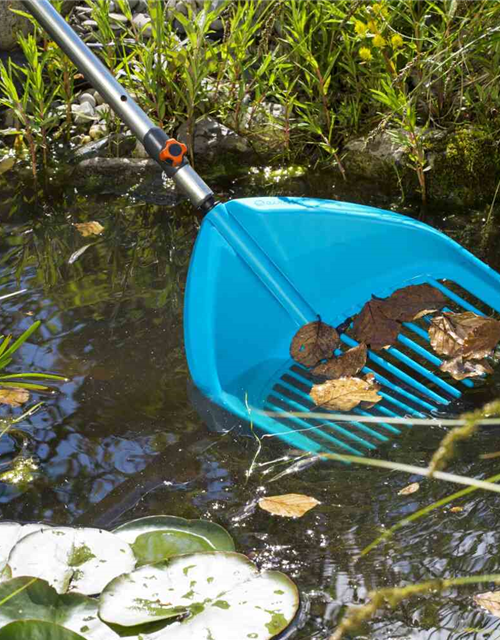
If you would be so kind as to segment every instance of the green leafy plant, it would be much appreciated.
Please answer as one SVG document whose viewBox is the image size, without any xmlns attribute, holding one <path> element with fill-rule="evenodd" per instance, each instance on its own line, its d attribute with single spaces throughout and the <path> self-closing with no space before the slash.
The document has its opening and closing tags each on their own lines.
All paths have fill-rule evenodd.
<svg viewBox="0 0 500 640">
<path fill-rule="evenodd" d="M 62 376 L 53 374 L 27 372 L 23 373 L 0 373 L 0 387 L 13 388 L 19 388 L 31 390 L 47 390 L 49 387 L 37 383 L 25 382 L 26 379 L 38 379 L 58 381 L 68 381 Z M 4 336 L 0 336 L 0 371 L 2 371 L 12 362 L 14 354 L 39 327 L 42 322 L 36 321 L 18 338 L 12 343 L 13 335 Z"/>
</svg>

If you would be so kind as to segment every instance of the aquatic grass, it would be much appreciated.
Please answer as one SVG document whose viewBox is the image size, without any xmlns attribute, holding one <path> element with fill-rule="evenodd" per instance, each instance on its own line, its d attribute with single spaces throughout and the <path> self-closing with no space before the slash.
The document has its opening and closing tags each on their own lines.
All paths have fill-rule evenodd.
<svg viewBox="0 0 500 640">
<path fill-rule="evenodd" d="M 58 381 L 68 381 L 63 376 L 43 373 L 24 372 L 19 374 L 5 373 L 0 374 L 0 387 L 7 387 L 22 388 L 32 390 L 48 390 L 47 386 L 36 383 L 25 382 L 26 379 L 38 379 Z M 2 371 L 6 366 L 12 362 L 12 356 L 28 339 L 39 327 L 42 322 L 36 321 L 27 329 L 11 344 L 12 336 L 0 336 L 1 343 L 0 344 L 0 371 Z"/>
</svg>

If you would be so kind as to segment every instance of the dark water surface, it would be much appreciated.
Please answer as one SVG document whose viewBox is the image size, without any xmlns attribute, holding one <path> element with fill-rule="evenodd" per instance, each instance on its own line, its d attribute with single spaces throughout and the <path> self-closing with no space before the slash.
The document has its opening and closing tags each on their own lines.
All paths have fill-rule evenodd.
<svg viewBox="0 0 500 640">
<path fill-rule="evenodd" d="M 44 520 L 55 525 L 76 523 L 111 527 L 135 517 L 156 514 L 208 518 L 226 527 L 241 550 L 263 567 L 279 569 L 294 578 L 305 597 L 304 625 L 293 638 L 328 638 L 349 604 L 363 604 L 370 589 L 411 584 L 424 580 L 500 572 L 499 496 L 479 491 L 453 503 L 464 510 L 450 511 L 450 504 L 399 530 L 389 541 L 358 560 L 360 550 L 404 516 L 460 489 L 456 485 L 424 480 L 418 493 L 401 497 L 397 491 L 419 478 L 395 472 L 325 463 L 270 481 L 285 466 L 266 463 L 288 454 L 286 446 L 269 438 L 262 441 L 262 450 L 252 466 L 257 449 L 256 440 L 211 432 L 199 417 L 187 394 L 188 371 L 183 351 L 182 305 L 187 266 L 200 221 L 186 202 L 168 207 L 141 200 L 117 186 L 95 195 L 57 184 L 37 199 L 29 186 L 0 184 L 0 296 L 24 288 L 26 292 L 1 302 L 1 332 L 19 334 L 38 318 L 44 324 L 15 359 L 9 370 L 52 371 L 71 378 L 56 394 L 33 394 L 32 401 L 45 400 L 43 409 L 19 425 L 28 436 L 27 452 L 40 464 L 33 482 L 24 486 L 0 484 L 0 517 L 22 521 Z M 313 174 L 287 180 L 263 169 L 215 183 L 220 198 L 253 195 L 303 195 L 350 200 L 406 212 L 448 232 L 496 268 L 500 267 L 498 236 L 481 243 L 481 232 L 487 212 L 458 211 L 452 207 L 423 210 L 415 203 L 406 204 L 370 184 L 342 185 L 329 174 Z M 471 595 L 495 588 L 488 583 L 415 597 L 381 613 L 350 637 L 363 638 L 500 638 L 497 620 L 474 605 Z M 485 479 L 499 472 L 498 459 L 482 460 L 479 455 L 500 450 L 500 431 L 483 432 L 460 447 L 448 471 Z M 383 454 L 388 459 L 425 466 L 446 431 L 442 427 L 415 427 Z M 254 508 L 257 497 L 291 492 L 304 493 L 322 503 L 299 520 L 283 520 Z M 102 236 L 83 237 L 73 224 L 96 220 L 106 228 Z M 0 444 L 0 462 L 9 460 L 19 441 L 5 436 Z M 470 396 L 466 406 L 480 406 L 484 396 Z M 92 245 L 70 264 L 70 258 L 86 244 Z M 500 380 L 488 393 L 500 396 Z"/>
</svg>

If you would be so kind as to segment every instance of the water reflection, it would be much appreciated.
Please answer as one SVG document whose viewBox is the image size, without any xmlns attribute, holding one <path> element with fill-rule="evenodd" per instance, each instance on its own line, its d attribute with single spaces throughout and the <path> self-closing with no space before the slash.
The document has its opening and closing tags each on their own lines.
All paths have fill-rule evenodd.
<svg viewBox="0 0 500 640">
<path fill-rule="evenodd" d="M 448 506 L 398 530 L 390 540 L 360 559 L 359 552 L 385 529 L 410 513 L 458 490 L 438 481 L 422 481 L 419 493 L 399 497 L 400 488 L 417 479 L 385 471 L 318 463 L 270 483 L 271 475 L 256 464 L 248 478 L 247 474 L 258 447 L 254 437 L 237 436 L 236 430 L 209 431 L 189 401 L 186 388 L 187 370 L 182 344 L 182 300 L 188 261 L 199 223 L 188 206 L 163 207 L 124 196 L 88 195 L 60 187 L 46 200 L 7 195 L 0 210 L 4 222 L 0 245 L 0 293 L 26 288 L 26 293 L 1 302 L 0 317 L 3 333 L 24 331 L 35 318 L 43 321 L 42 329 L 23 348 L 10 370 L 52 371 L 71 377 L 55 394 L 33 394 L 33 402 L 44 400 L 44 408 L 19 425 L 28 436 L 28 453 L 37 459 L 40 468 L 32 484 L 22 487 L 1 485 L 0 508 L 2 518 L 112 526 L 138 516 L 165 513 L 189 518 L 205 516 L 227 527 L 241 549 L 265 568 L 281 569 L 295 578 L 310 603 L 304 626 L 295 638 L 327 638 L 349 604 L 365 604 L 369 590 L 431 579 L 498 572 L 498 497 L 478 491 L 457 504 L 464 510 L 452 513 Z M 359 638 L 500 638 L 498 623 L 472 603 L 472 595 L 495 587 L 488 583 L 414 598 L 376 616 L 353 636 Z M 219 192 L 232 196 L 281 194 L 336 197 L 402 211 L 435 221 L 478 247 L 477 238 L 465 223 L 467 212 L 422 212 L 417 204 L 395 202 L 389 193 L 358 183 L 355 190 L 324 175 L 304 175 L 284 183 L 253 175 L 220 181 Z M 499 471 L 495 460 L 479 460 L 480 453 L 500 450 L 500 434 L 491 431 L 461 446 L 450 471 L 485 478 Z M 441 428 L 416 428 L 382 453 L 390 459 L 425 466 L 444 432 Z M 290 521 L 272 517 L 255 506 L 259 496 L 291 492 L 314 496 L 322 503 L 302 519 Z M 284 444 L 266 438 L 257 462 L 273 461 L 287 453 Z M 89 239 L 81 236 L 72 223 L 97 220 L 106 228 L 102 236 Z M 491 264 L 499 265 L 497 244 L 483 248 Z M 15 446 L 12 440 L 4 439 L 0 451 L 1 459 Z M 69 258 L 89 241 L 92 245 L 70 265 Z"/>
</svg>

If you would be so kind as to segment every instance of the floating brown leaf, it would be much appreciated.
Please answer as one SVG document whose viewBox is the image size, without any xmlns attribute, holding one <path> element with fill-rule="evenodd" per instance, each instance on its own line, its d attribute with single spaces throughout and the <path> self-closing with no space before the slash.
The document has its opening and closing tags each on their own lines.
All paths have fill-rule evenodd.
<svg viewBox="0 0 500 640">
<path fill-rule="evenodd" d="M 440 369 L 445 372 L 448 372 L 455 380 L 462 380 L 466 378 L 475 377 L 493 373 L 493 369 L 486 360 L 477 361 L 469 360 L 464 360 L 462 356 L 458 355 L 450 360 L 445 361 L 441 364 Z"/>
<path fill-rule="evenodd" d="M 474 359 L 481 359 L 490 354 L 500 339 L 500 322 L 491 318 L 480 316 L 472 312 L 457 313 L 445 312 L 440 316 L 433 318 L 429 330 L 429 335 L 433 349 L 439 354 L 454 357 L 461 354 L 465 360 Z"/>
<path fill-rule="evenodd" d="M 427 284 L 411 285 L 397 290 L 388 298 L 384 300 L 383 310 L 385 315 L 390 318 L 399 322 L 411 321 L 430 313 L 440 310 L 446 305 L 447 301 L 444 295 L 438 289 Z"/>
<path fill-rule="evenodd" d="M 367 347 L 363 344 L 350 349 L 338 357 L 330 358 L 326 363 L 317 365 L 312 371 L 313 375 L 324 376 L 330 379 L 336 379 L 342 377 L 347 377 L 356 375 L 366 364 L 367 352 Z"/>
<path fill-rule="evenodd" d="M 475 603 L 482 607 L 495 616 L 500 617 L 500 591 L 495 591 L 493 592 L 487 592 L 477 595 L 473 597 Z"/>
<path fill-rule="evenodd" d="M 310 395 L 316 405 L 333 410 L 347 411 L 355 407 L 362 402 L 368 402 L 372 405 L 380 401 L 383 398 L 376 393 L 381 387 L 371 378 L 362 379 L 355 377 L 348 377 L 335 380 L 329 380 L 322 384 L 314 385 L 310 391 Z"/>
<path fill-rule="evenodd" d="M 323 359 L 330 358 L 339 343 L 339 335 L 333 327 L 320 321 L 317 321 L 306 324 L 296 333 L 291 342 L 290 351 L 291 356 L 298 362 L 306 366 L 313 366 Z"/>
<path fill-rule="evenodd" d="M 478 360 L 490 355 L 493 350 L 497 345 L 500 340 L 500 322 L 492 318 L 482 317 L 481 322 L 471 329 L 465 338 L 463 344 L 463 355 L 465 359 L 473 359 Z"/>
<path fill-rule="evenodd" d="M 418 482 L 414 482 L 400 490 L 397 495 L 408 495 L 412 494 L 416 492 L 420 489 L 420 485 Z"/>
<path fill-rule="evenodd" d="M 314 498 L 305 495 L 293 494 L 287 494 L 274 496 L 260 499 L 258 504 L 260 508 L 275 515 L 290 517 L 300 517 L 320 503 L 319 501 Z"/>
<path fill-rule="evenodd" d="M 362 310 L 355 319 L 353 325 L 353 335 L 358 341 L 366 344 L 374 350 L 379 350 L 395 343 L 400 331 L 400 324 L 396 321 L 386 316 L 384 312 L 385 300 L 372 299 L 364 305 Z"/>
<path fill-rule="evenodd" d="M 0 388 L 0 403 L 9 405 L 13 407 L 18 407 L 29 400 L 30 395 L 28 391 L 24 389 L 20 388 L 8 388 L 10 389 Z"/>
<path fill-rule="evenodd" d="M 85 237 L 92 235 L 100 235 L 104 231 L 104 227 L 100 223 L 96 221 L 90 221 L 92 222 L 80 223 L 75 223 L 75 226 L 81 234 Z"/>
</svg>

